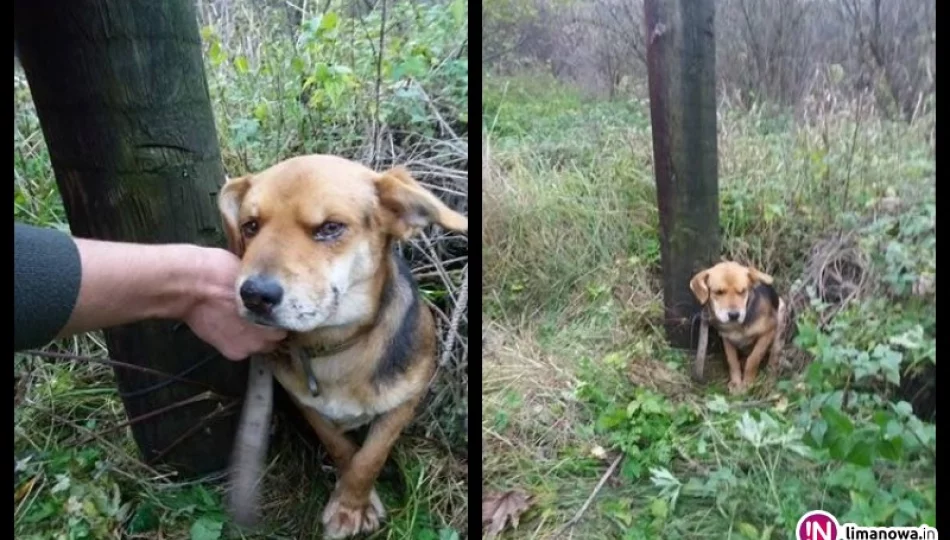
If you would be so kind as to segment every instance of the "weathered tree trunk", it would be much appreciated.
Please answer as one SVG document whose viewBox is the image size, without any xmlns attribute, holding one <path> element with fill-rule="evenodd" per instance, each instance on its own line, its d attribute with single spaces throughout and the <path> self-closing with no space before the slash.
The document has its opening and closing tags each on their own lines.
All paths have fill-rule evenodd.
<svg viewBox="0 0 950 540">
<path fill-rule="evenodd" d="M 188 243 L 224 245 L 214 198 L 224 176 L 205 76 L 194 3 L 190 0 L 16 0 L 15 4 L 15 40 L 34 100 L 72 232 L 79 237 L 147 243 Z M 215 413 L 221 402 L 205 400 L 166 412 L 133 425 L 132 432 L 144 458 L 173 466 L 186 476 L 226 469 L 238 415 Z M 241 396 L 246 382 L 246 365 L 229 362 L 192 334 L 186 325 L 160 321 L 125 326 L 104 332 L 111 358 L 177 374 L 209 357 L 210 361 L 186 377 L 206 383 L 224 396 Z M 117 367 L 116 376 L 130 418 L 176 403 L 204 389 L 177 382 L 148 391 L 149 387 L 171 380 Z M 202 419 L 210 414 L 213 418 L 202 426 Z"/>
<path fill-rule="evenodd" d="M 661 233 L 661 257 L 664 287 L 665 327 L 669 343 L 675 348 L 692 349 L 698 332 L 691 332 L 690 320 L 699 308 L 688 286 L 689 280 L 696 271 L 717 260 L 720 250 L 718 204 L 714 15 L 714 0 L 646 0 L 644 6 L 648 72 L 656 184 Z"/>
</svg>

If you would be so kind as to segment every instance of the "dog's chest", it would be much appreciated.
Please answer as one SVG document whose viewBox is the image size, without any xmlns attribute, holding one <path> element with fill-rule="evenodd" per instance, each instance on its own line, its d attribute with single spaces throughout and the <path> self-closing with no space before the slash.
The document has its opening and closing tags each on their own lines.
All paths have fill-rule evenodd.
<svg viewBox="0 0 950 540">
<path fill-rule="evenodd" d="M 363 402 L 348 392 L 332 391 L 322 393 L 316 396 L 306 395 L 298 397 L 302 405 L 315 410 L 341 428 L 346 431 L 358 428 L 373 421 L 380 413 L 376 411 L 376 408 Z"/>
<path fill-rule="evenodd" d="M 726 340 L 739 350 L 747 349 L 753 343 L 753 338 L 746 333 L 741 326 L 731 327 L 726 327 L 724 326 L 717 329 L 721 337 Z"/>
<path fill-rule="evenodd" d="M 328 358 L 317 361 L 313 360 L 309 361 L 313 375 L 317 382 L 317 395 L 312 394 L 308 386 L 308 376 L 299 360 L 275 362 L 274 376 L 284 388 L 295 396 L 300 405 L 314 410 L 345 431 L 352 430 L 372 422 L 375 418 L 397 406 L 410 397 L 409 385 L 404 381 L 387 388 L 378 388 L 371 384 L 353 384 L 352 379 L 352 371 L 346 366 L 353 366 L 351 358 Z"/>
</svg>

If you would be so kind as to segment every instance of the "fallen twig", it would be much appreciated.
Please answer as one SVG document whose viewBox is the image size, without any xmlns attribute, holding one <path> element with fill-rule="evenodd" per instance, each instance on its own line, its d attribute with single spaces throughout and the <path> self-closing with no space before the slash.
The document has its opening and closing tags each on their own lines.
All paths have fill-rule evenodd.
<svg viewBox="0 0 950 540">
<path fill-rule="evenodd" d="M 601 478 L 588 498 L 578 512 L 555 533 L 554 537 L 559 537 L 570 528 L 574 526 L 578 522 L 589 507 L 594 499 L 608 479 L 613 473 L 624 456 L 621 452 L 614 460 L 606 472 Z"/>
<path fill-rule="evenodd" d="M 179 382 L 202 387 L 213 392 L 216 396 L 227 397 L 216 393 L 213 388 L 209 384 L 184 377 L 139 365 L 119 361 L 109 358 L 100 358 L 48 351 L 36 350 L 26 350 L 20 354 L 29 355 L 52 359 L 63 360 L 79 360 L 89 362 L 98 363 L 115 367 L 123 368 L 163 377 Z"/>
<path fill-rule="evenodd" d="M 458 332 L 458 328 L 463 314 L 467 312 L 468 289 L 468 267 L 466 266 L 464 272 L 464 276 L 459 290 L 455 307 L 451 319 L 447 341 L 443 350 L 439 365 L 443 366 L 447 365 L 454 351 L 455 341 Z"/>
</svg>

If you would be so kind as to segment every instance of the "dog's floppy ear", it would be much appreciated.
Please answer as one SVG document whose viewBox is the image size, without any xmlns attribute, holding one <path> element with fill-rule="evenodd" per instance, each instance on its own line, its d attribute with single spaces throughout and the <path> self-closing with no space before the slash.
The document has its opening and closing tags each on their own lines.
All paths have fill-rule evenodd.
<svg viewBox="0 0 950 540">
<path fill-rule="evenodd" d="M 239 213 L 243 199 L 250 185 L 250 175 L 234 178 L 228 178 L 219 193 L 217 199 L 219 211 L 223 220 L 228 243 L 228 250 L 241 257 L 244 251 L 244 241 L 240 232 Z"/>
<path fill-rule="evenodd" d="M 709 291 L 707 281 L 709 271 L 708 269 L 700 272 L 692 278 L 689 284 L 690 288 L 694 295 L 701 305 L 705 305 L 709 298 Z"/>
<path fill-rule="evenodd" d="M 750 280 L 754 283 L 762 283 L 768 285 L 773 285 L 773 277 L 765 273 L 759 271 L 753 267 L 750 266 L 748 269 L 749 275 Z"/>
<path fill-rule="evenodd" d="M 379 175 L 375 180 L 376 189 L 381 205 L 391 216 L 388 225 L 392 235 L 400 239 L 405 239 L 431 223 L 436 223 L 447 229 L 467 233 L 467 218 L 449 208 L 434 195 L 423 187 L 402 167 L 396 167 Z"/>
</svg>

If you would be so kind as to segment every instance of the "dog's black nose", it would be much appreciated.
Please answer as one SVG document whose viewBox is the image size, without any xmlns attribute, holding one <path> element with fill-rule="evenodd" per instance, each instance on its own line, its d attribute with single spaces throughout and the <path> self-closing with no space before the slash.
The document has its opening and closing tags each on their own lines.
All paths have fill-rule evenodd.
<svg viewBox="0 0 950 540">
<path fill-rule="evenodd" d="M 732 321 L 736 321 L 739 319 L 740 313 L 736 311 L 732 311 L 728 313 L 729 320 Z"/>
<path fill-rule="evenodd" d="M 257 314 L 268 314 L 272 308 L 281 302 L 283 295 L 283 290 L 280 284 L 272 278 L 267 276 L 258 275 L 250 277 L 244 281 L 240 288 L 240 295 L 243 303 L 247 309 Z"/>
</svg>

